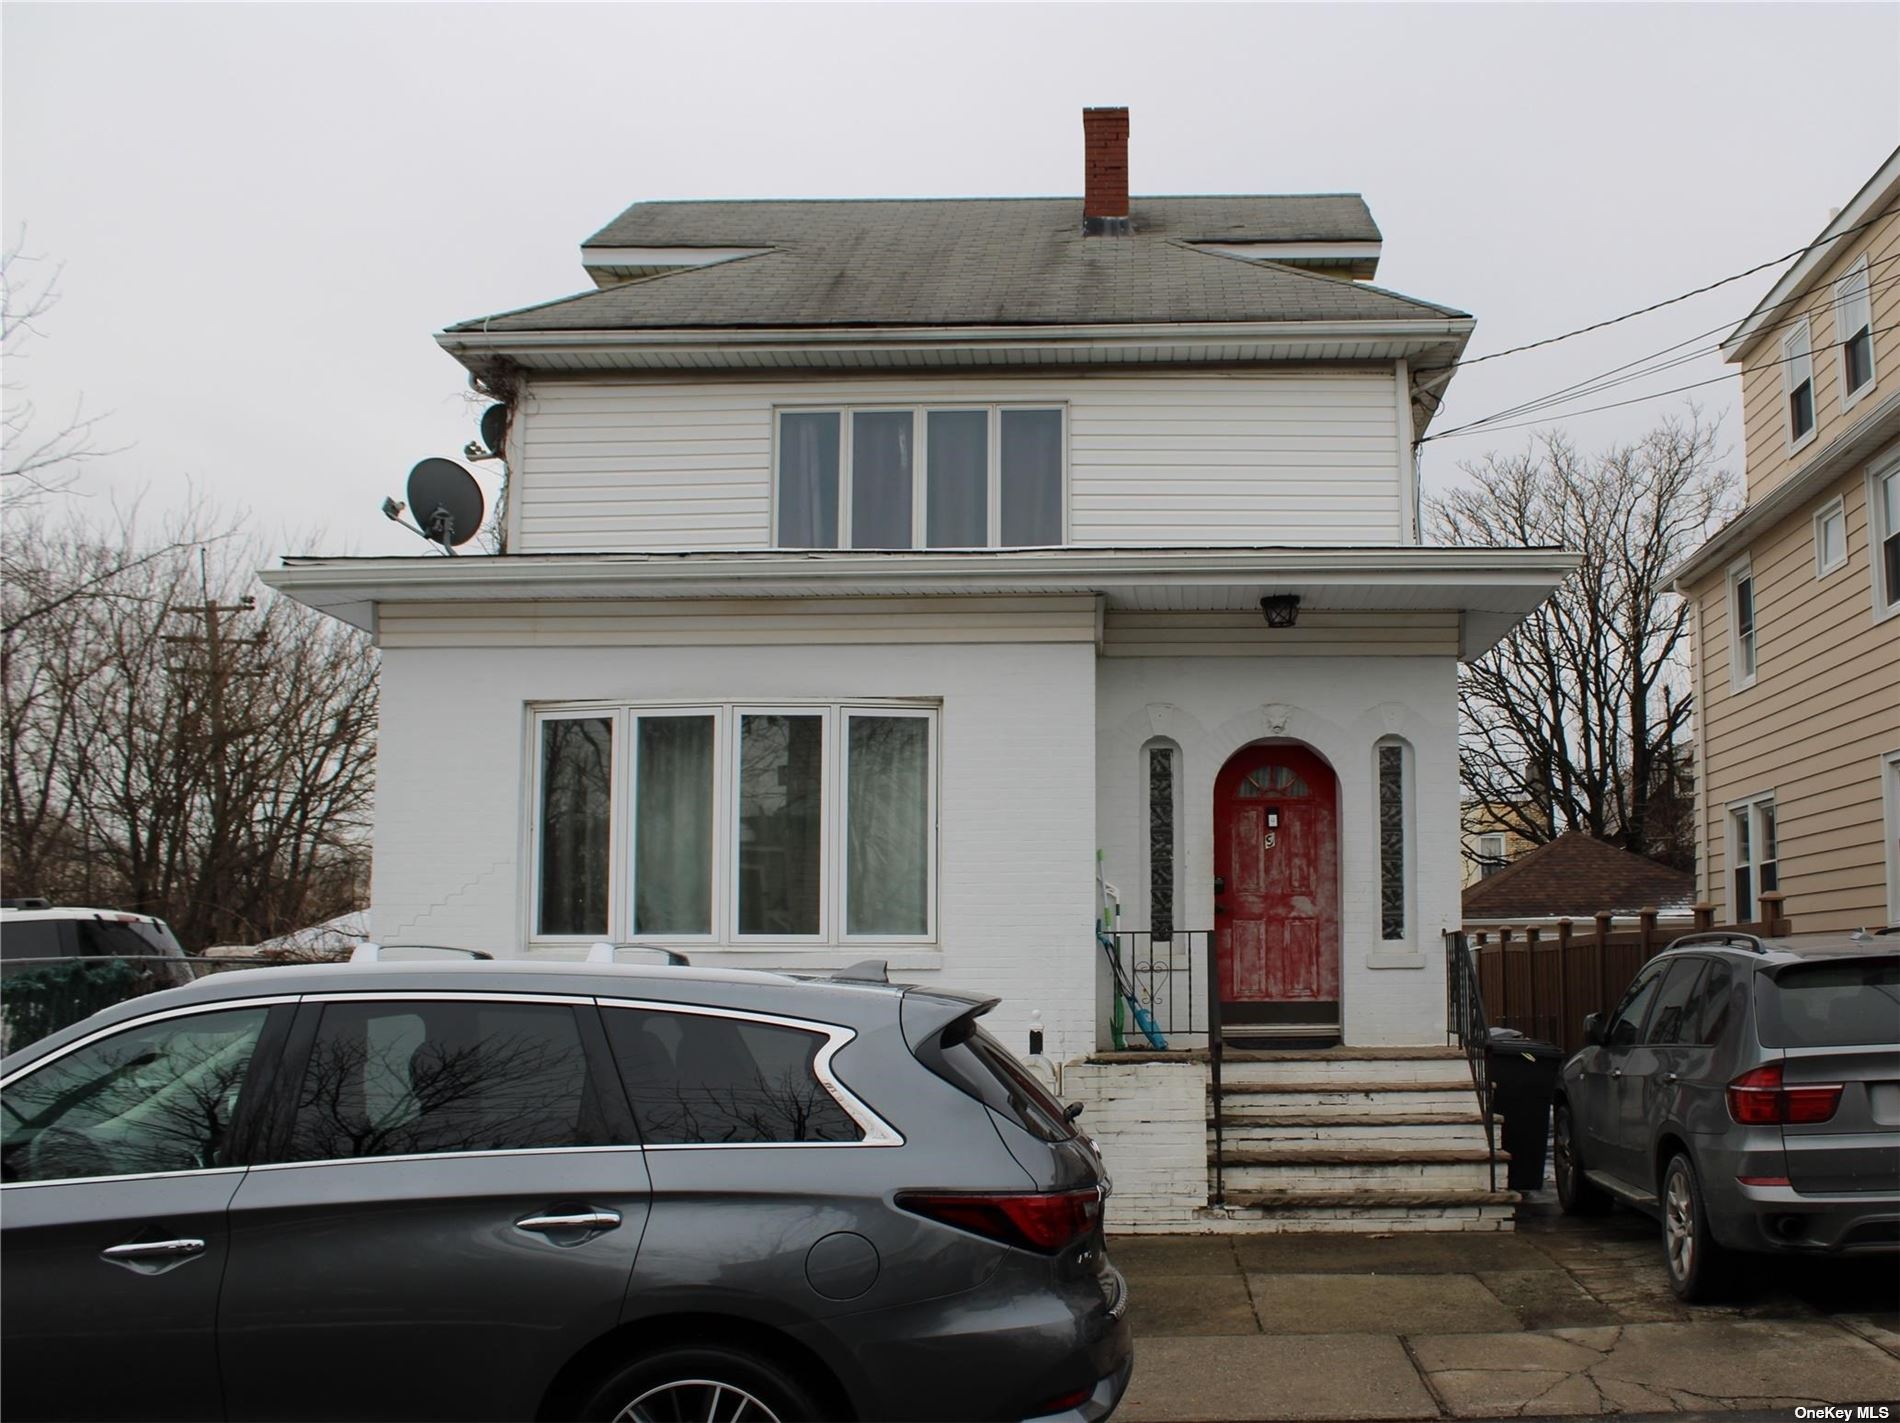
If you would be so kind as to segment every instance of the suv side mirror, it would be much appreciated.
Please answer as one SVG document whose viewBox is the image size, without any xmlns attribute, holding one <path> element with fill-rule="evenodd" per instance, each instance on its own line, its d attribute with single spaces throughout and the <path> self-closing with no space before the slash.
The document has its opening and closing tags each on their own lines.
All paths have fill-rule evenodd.
<svg viewBox="0 0 1900 1423">
<path fill-rule="evenodd" d="M 1586 1015 L 1583 1024 L 1583 1034 L 1586 1044 L 1600 1046 L 1605 1042 L 1603 1014 L 1594 1012 Z"/>
</svg>

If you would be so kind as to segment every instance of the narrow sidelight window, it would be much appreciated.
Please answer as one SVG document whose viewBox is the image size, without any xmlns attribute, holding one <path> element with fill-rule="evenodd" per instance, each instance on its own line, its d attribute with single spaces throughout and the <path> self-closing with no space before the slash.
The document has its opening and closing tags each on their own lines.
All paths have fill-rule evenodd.
<svg viewBox="0 0 1900 1423">
<path fill-rule="evenodd" d="M 1844 502 L 1837 497 L 1816 514 L 1814 521 L 1815 562 L 1817 576 L 1822 576 L 1845 564 L 1846 558 Z"/>
<path fill-rule="evenodd" d="M 1171 944 L 1174 929 L 1176 880 L 1176 750 L 1171 745 L 1161 744 L 1148 749 L 1150 930 L 1154 941 Z"/>
<path fill-rule="evenodd" d="M 1731 573 L 1732 671 L 1732 683 L 1738 689 L 1753 682 L 1757 668 L 1757 632 L 1752 577 L 1749 572 Z"/>
<path fill-rule="evenodd" d="M 1052 546 L 1062 543 L 1062 413 L 1058 410 L 1005 410 L 1001 411 L 1001 517 L 1000 544 L 1005 547 Z"/>
<path fill-rule="evenodd" d="M 913 445 L 915 420 L 911 411 L 861 411 L 853 414 L 851 473 L 851 546 L 855 548 L 907 549 L 913 546 Z"/>
<path fill-rule="evenodd" d="M 810 936 L 821 932 L 822 885 L 823 718 L 816 715 L 745 714 L 740 718 L 738 840 L 738 930 L 743 935 Z"/>
<path fill-rule="evenodd" d="M 839 543 L 840 416 L 837 412 L 787 413 L 781 416 L 779 459 L 778 506 L 779 543 L 784 547 L 837 548 Z"/>
<path fill-rule="evenodd" d="M 538 929 L 544 935 L 603 934 L 607 931 L 610 875 L 609 840 L 612 800 L 612 721 L 605 717 L 549 719 L 542 723 L 540 778 L 540 859 Z"/>
<path fill-rule="evenodd" d="M 1872 317 L 1867 263 L 1864 257 L 1857 268 L 1835 285 L 1835 317 L 1836 339 L 1841 351 L 1842 403 L 1847 405 L 1875 379 L 1872 340 Z"/>
<path fill-rule="evenodd" d="M 711 932 L 715 802 L 714 781 L 714 718 L 710 715 L 644 716 L 636 719 L 634 934 L 707 934 Z"/>
<path fill-rule="evenodd" d="M 924 716 L 847 715 L 846 932 L 853 935 L 922 936 L 928 932 L 931 826 L 929 745 L 930 721 Z"/>
<path fill-rule="evenodd" d="M 1382 743 L 1378 748 L 1377 767 L 1380 849 L 1380 883 L 1382 939 L 1398 940 L 1405 938 L 1405 820 L 1403 794 L 1404 757 L 1402 746 Z"/>
<path fill-rule="evenodd" d="M 989 420 L 988 411 L 932 411 L 927 414 L 928 444 L 927 543 L 931 548 L 988 546 L 988 440 Z"/>
</svg>

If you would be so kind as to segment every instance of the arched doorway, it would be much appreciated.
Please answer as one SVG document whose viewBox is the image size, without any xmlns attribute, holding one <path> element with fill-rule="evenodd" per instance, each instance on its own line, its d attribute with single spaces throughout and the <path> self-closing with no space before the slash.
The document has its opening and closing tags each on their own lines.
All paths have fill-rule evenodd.
<svg viewBox="0 0 1900 1423">
<path fill-rule="evenodd" d="M 1216 951 L 1224 1026 L 1292 1031 L 1304 1027 L 1320 1033 L 1336 1033 L 1339 1020 L 1340 947 L 1338 781 L 1330 766 L 1311 749 L 1293 742 L 1245 746 L 1228 760 L 1216 780 L 1214 800 Z"/>
</svg>

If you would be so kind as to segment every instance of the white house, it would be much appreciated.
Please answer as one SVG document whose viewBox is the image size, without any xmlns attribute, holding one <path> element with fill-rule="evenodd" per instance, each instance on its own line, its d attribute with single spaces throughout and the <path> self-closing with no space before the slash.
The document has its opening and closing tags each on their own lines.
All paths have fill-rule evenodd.
<svg viewBox="0 0 1900 1423">
<path fill-rule="evenodd" d="M 292 559 L 267 582 L 375 635 L 384 657 L 372 930 L 377 938 L 571 958 L 598 940 L 683 949 L 697 964 L 823 971 L 881 957 L 894 977 L 1000 994 L 992 1029 L 1020 1051 L 1037 1012 L 1068 1092 L 1090 1098 L 1133 1225 L 1229 1219 L 1207 1208 L 1205 1065 L 1190 1055 L 1124 1066 L 1081 1060 L 1113 1045 L 1113 980 L 1096 938 L 1098 869 L 1120 892 L 1125 944 L 1178 1048 L 1205 1044 L 1209 956 L 1231 1030 L 1344 1052 L 1446 1044 L 1444 931 L 1459 924 L 1456 672 L 1540 602 L 1574 563 L 1562 552 L 1420 547 L 1415 448 L 1474 326 L 1462 312 L 1373 287 L 1381 236 L 1359 196 L 1127 198 L 1127 110 L 1089 110 L 1085 199 L 636 203 L 581 247 L 596 291 L 450 327 L 436 339 L 507 407 L 505 555 Z M 1152 1144 L 1164 1099 L 1187 1114 L 1144 1186 L 1135 1147 L 1112 1151 L 1124 1117 Z"/>
</svg>

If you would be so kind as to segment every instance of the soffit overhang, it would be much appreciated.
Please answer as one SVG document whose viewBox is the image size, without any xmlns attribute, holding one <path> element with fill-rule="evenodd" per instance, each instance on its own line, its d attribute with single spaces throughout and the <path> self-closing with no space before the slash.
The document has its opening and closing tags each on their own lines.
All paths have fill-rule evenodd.
<svg viewBox="0 0 1900 1423">
<path fill-rule="evenodd" d="M 1578 564 L 1580 555 L 1557 549 L 1382 548 L 1086 549 L 884 553 L 821 551 L 631 553 L 390 558 L 292 558 L 260 575 L 266 584 L 296 601 L 361 629 L 375 631 L 378 608 L 392 604 L 618 600 L 1094 595 L 1109 611 L 1253 611 L 1267 595 L 1296 594 L 1303 611 L 1441 611 L 1463 615 L 1463 657 L 1480 656 L 1554 591 Z"/>
</svg>

